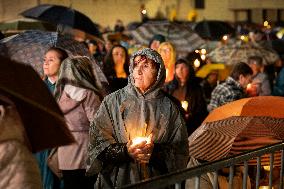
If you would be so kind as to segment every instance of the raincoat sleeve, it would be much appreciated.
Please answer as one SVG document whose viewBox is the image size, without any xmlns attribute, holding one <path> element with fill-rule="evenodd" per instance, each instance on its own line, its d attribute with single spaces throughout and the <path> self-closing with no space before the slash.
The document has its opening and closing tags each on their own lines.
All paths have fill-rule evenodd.
<svg viewBox="0 0 284 189">
<path fill-rule="evenodd" d="M 102 168 L 102 162 L 96 158 L 104 151 L 104 150 L 112 144 L 116 143 L 115 139 L 113 137 L 113 122 L 110 115 L 110 112 L 107 105 L 106 99 L 104 99 L 97 112 L 93 122 L 91 123 L 89 135 L 90 136 L 90 140 L 88 148 L 87 170 L 87 174 L 91 175 L 93 174 L 97 174 Z"/>
</svg>

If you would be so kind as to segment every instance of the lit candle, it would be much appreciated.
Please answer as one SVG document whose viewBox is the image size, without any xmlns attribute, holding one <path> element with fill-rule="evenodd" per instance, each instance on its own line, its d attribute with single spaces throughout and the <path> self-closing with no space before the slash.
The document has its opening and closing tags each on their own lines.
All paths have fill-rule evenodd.
<svg viewBox="0 0 284 189">
<path fill-rule="evenodd" d="M 229 38 L 227 37 L 229 36 L 225 35 L 221 38 L 225 41 Z"/>
<path fill-rule="evenodd" d="M 204 55 L 206 54 L 206 49 L 201 49 L 201 54 Z"/>
<path fill-rule="evenodd" d="M 197 69 L 200 65 L 200 61 L 197 59 L 195 59 L 194 61 L 194 65 Z"/>
<path fill-rule="evenodd" d="M 186 111 L 187 111 L 188 107 L 188 102 L 186 101 L 181 101 L 182 108 Z"/>
<path fill-rule="evenodd" d="M 206 59 L 206 55 L 204 54 L 203 55 L 202 53 L 201 58 L 203 61 Z"/>
<path fill-rule="evenodd" d="M 266 171 L 270 171 L 270 166 L 263 166 L 264 170 Z"/>
<path fill-rule="evenodd" d="M 259 189 L 269 189 L 271 187 L 267 186 L 259 186 Z M 274 187 L 271 188 L 274 189 Z"/>
<path fill-rule="evenodd" d="M 250 82 L 247 86 L 247 90 L 250 90 L 252 88 L 252 84 Z"/>
<path fill-rule="evenodd" d="M 149 137 L 135 137 L 132 141 L 132 145 L 134 146 L 142 143 L 146 141 L 146 144 L 150 144 L 151 140 L 151 138 Z"/>
</svg>

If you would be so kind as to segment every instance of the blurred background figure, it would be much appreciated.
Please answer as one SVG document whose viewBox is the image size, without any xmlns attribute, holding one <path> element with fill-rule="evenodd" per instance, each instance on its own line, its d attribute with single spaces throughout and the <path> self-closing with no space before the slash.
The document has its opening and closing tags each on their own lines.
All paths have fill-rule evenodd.
<svg viewBox="0 0 284 189">
<path fill-rule="evenodd" d="M 5 36 L 0 30 L 0 40 L 5 38 Z"/>
<path fill-rule="evenodd" d="M 41 189 L 42 186 L 39 169 L 38 168 L 37 163 L 30 150 L 30 145 L 28 140 L 27 142 L 27 134 L 25 131 L 22 120 L 16 107 L 12 100 L 5 95 L 1 90 L 0 93 L 0 155 L 1 168 L 0 171 L 0 188 L 18 188 L 37 189 Z"/>
<path fill-rule="evenodd" d="M 103 44 L 94 40 L 89 40 L 88 42 L 87 40 L 88 48 L 90 53 L 99 65 L 101 67 L 103 67 L 103 62 L 105 54 L 105 50 Z"/>
<path fill-rule="evenodd" d="M 164 62 L 166 70 L 166 78 L 165 83 L 167 83 L 173 80 L 174 78 L 175 66 L 176 56 L 176 52 L 174 46 L 169 42 L 164 42 L 162 43 L 161 43 L 158 49 L 158 51 L 162 58 Z"/>
<path fill-rule="evenodd" d="M 161 43 L 165 42 L 166 41 L 165 36 L 159 34 L 155 34 L 157 35 L 154 35 L 152 39 L 150 40 L 149 44 L 149 48 L 153 49 L 154 50 L 158 51 L 158 49 Z"/>
<path fill-rule="evenodd" d="M 106 55 L 103 69 L 104 73 L 108 80 L 109 81 L 110 91 L 113 92 L 126 86 L 128 81 L 127 78 L 129 74 L 128 68 L 129 66 L 129 58 L 128 53 L 126 48 L 121 45 L 114 45 L 107 55 Z"/>
<path fill-rule="evenodd" d="M 126 29 L 125 28 L 123 24 L 122 20 L 118 19 L 117 19 L 114 27 L 114 31 L 117 32 L 122 32 Z"/>
<path fill-rule="evenodd" d="M 212 70 L 214 71 L 212 71 L 200 82 L 200 86 L 202 87 L 204 93 L 204 97 L 207 105 L 209 104 L 211 98 L 211 94 L 213 90 L 217 85 L 218 79 L 218 71 Z"/>
<path fill-rule="evenodd" d="M 283 66 L 276 79 L 276 80 L 275 84 L 273 88 L 273 95 L 276 96 L 284 96 L 284 68 Z"/>
<path fill-rule="evenodd" d="M 248 84 L 247 92 L 249 96 L 267 96 L 271 95 L 271 89 L 268 77 L 264 72 L 263 74 L 263 67 L 262 58 L 258 56 L 252 56 L 248 58 L 248 63 L 253 72 L 252 79 L 252 81 L 249 86 Z"/>
<path fill-rule="evenodd" d="M 202 90 L 197 80 L 192 64 L 190 64 L 184 59 L 178 59 L 175 65 L 175 73 L 173 81 L 169 82 L 165 87 L 166 92 L 167 92 L 174 97 L 179 100 L 185 112 L 186 123 L 187 127 L 188 135 L 190 135 L 202 122 L 207 115 L 206 103 L 204 99 L 204 95 Z"/>
<path fill-rule="evenodd" d="M 225 82 L 220 84 L 216 86 L 214 90 L 212 91 L 211 98 L 209 105 L 207 107 L 208 111 L 210 112 L 214 109 L 227 103 L 246 97 L 245 88 L 246 90 L 247 86 L 251 81 L 252 75 L 253 73 L 251 68 L 246 63 L 240 62 L 234 66 L 231 72 L 229 77 L 225 80 Z"/>
<path fill-rule="evenodd" d="M 77 142 L 74 144 L 58 148 L 58 157 L 59 169 L 62 170 L 64 185 L 64 189 L 78 188 L 93 189 L 96 179 L 96 175 L 89 177 L 85 176 L 87 152 L 87 146 L 89 142 L 89 127 L 95 116 L 96 111 L 100 105 L 103 96 L 100 92 L 102 87 L 98 85 L 99 81 L 93 73 L 93 70 L 90 59 L 87 57 L 77 56 L 79 57 L 69 58 L 65 59 L 61 65 L 55 91 L 55 96 L 67 122 L 68 127 Z"/>
</svg>

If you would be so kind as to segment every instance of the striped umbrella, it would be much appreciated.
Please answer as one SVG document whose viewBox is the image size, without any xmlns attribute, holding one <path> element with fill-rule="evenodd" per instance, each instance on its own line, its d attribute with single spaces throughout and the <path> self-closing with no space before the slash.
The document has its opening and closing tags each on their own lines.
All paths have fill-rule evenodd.
<svg viewBox="0 0 284 189">
<path fill-rule="evenodd" d="M 0 55 L 7 57 L 12 60 L 25 63 L 30 65 L 41 75 L 43 75 L 43 71 L 42 66 L 44 56 L 46 52 L 49 48 L 53 46 L 62 48 L 68 52 L 69 56 L 77 56 L 75 55 L 88 56 L 94 62 L 93 66 L 97 76 L 98 76 L 100 81 L 106 82 L 106 79 L 99 67 L 92 58 L 86 46 L 81 43 L 74 40 L 70 37 L 61 35 L 57 32 L 53 32 L 30 30 L 32 31 L 28 31 L 6 38 L 2 39 L 0 42 Z"/>
<path fill-rule="evenodd" d="M 184 55 L 188 52 L 194 51 L 194 50 L 199 48 L 199 47 L 205 43 L 190 27 L 180 24 L 173 22 L 148 22 L 140 26 L 135 30 L 130 31 L 130 33 L 138 43 L 148 46 L 149 43 L 152 38 L 155 34 L 160 34 L 165 36 L 167 41 L 171 42 L 175 47 L 178 54 L 180 55 L 180 54 Z"/>
<path fill-rule="evenodd" d="M 208 56 L 212 62 L 224 63 L 228 65 L 233 65 L 240 62 L 247 62 L 248 58 L 251 56 L 259 56 L 263 58 L 263 63 L 266 65 L 272 64 L 279 59 L 278 55 L 274 50 L 270 49 L 266 49 L 256 44 L 248 43 L 242 43 L 238 44 L 235 44 L 222 46 L 217 48 L 209 53 Z"/>
<path fill-rule="evenodd" d="M 218 160 L 230 156 L 242 153 L 246 151 L 256 149 L 268 145 L 280 142 L 284 139 L 284 109 L 278 108 L 284 106 L 284 97 L 262 96 L 257 97 L 247 98 L 232 102 L 217 108 L 209 114 L 202 124 L 189 138 L 189 149 L 190 155 L 196 158 L 209 161 Z M 269 164 L 269 156 L 262 156 L 262 164 Z M 279 163 L 280 155 L 278 152 L 274 157 Z M 249 164 L 255 164 L 257 160 L 251 160 Z"/>
</svg>

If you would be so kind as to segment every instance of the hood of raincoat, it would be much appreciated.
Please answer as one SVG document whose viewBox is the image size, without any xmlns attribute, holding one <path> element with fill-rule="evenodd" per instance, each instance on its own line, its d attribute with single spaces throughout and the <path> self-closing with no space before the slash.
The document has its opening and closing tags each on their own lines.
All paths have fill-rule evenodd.
<svg viewBox="0 0 284 189">
<path fill-rule="evenodd" d="M 160 89 L 163 87 L 165 80 L 166 76 L 166 72 L 163 60 L 162 59 L 162 58 L 158 52 L 149 48 L 145 48 L 143 49 L 142 49 L 133 54 L 130 60 L 130 65 L 129 70 L 130 72 L 128 86 L 132 91 L 133 92 L 129 91 L 131 93 L 137 93 L 135 94 L 139 97 L 143 96 L 145 98 L 154 98 L 158 96 L 159 94 Z M 135 88 L 133 75 L 134 61 L 135 57 L 143 55 L 150 59 L 154 61 L 155 63 L 160 65 L 159 68 L 157 76 L 156 81 L 146 92 L 142 94 L 136 87 Z"/>
</svg>

